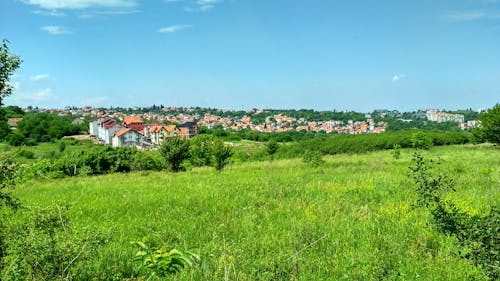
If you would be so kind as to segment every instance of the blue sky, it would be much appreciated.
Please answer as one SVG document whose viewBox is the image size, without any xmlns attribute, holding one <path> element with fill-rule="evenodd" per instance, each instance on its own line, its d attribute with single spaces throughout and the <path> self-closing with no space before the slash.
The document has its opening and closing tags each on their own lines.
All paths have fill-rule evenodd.
<svg viewBox="0 0 500 281">
<path fill-rule="evenodd" d="M 369 0 L 363 1 L 295 0 L 1 0 L 0 5 L 0 37 L 9 39 L 11 51 L 23 58 L 23 63 L 12 80 L 17 89 L 5 103 L 26 106 L 56 107 L 73 106 L 143 106 L 150 105 L 197 106 L 233 109 L 266 108 L 302 108 L 368 111 L 383 108 L 405 110 L 424 108 L 486 108 L 500 101 L 500 0 Z"/>
</svg>

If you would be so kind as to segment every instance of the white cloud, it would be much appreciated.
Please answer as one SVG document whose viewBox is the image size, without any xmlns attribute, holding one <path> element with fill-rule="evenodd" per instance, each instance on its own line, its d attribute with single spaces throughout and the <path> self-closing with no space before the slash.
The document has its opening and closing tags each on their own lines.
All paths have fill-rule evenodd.
<svg viewBox="0 0 500 281">
<path fill-rule="evenodd" d="M 36 10 L 31 12 L 34 14 L 45 16 L 62 17 L 66 15 L 66 14 L 57 10 Z"/>
<path fill-rule="evenodd" d="M 31 76 L 30 79 L 32 81 L 41 81 L 49 78 L 49 75 L 47 74 L 36 74 L 38 75 Z"/>
<path fill-rule="evenodd" d="M 187 29 L 193 27 L 190 25 L 183 24 L 181 25 L 175 25 L 164 27 L 161 28 L 157 30 L 158 32 L 163 33 L 173 33 L 182 30 Z"/>
<path fill-rule="evenodd" d="M 19 99 L 29 104 L 33 104 L 36 105 L 52 100 L 57 99 L 57 97 L 53 92 L 51 88 L 47 88 L 39 91 L 22 94 L 21 95 Z"/>
<path fill-rule="evenodd" d="M 97 97 L 93 97 L 87 98 L 79 103 L 81 104 L 79 105 L 86 106 L 97 106 L 104 105 L 109 99 L 109 97 L 105 96 L 95 96 Z"/>
<path fill-rule="evenodd" d="M 397 74 L 393 76 L 392 79 L 393 82 L 396 82 L 407 77 L 405 74 Z"/>
<path fill-rule="evenodd" d="M 47 32 L 52 35 L 68 35 L 73 33 L 72 31 L 64 27 L 60 26 L 42 26 L 40 29 Z"/>
<path fill-rule="evenodd" d="M 49 10 L 62 9 L 84 9 L 92 7 L 117 8 L 128 8 L 135 7 L 137 4 L 136 0 L 21 0 L 26 4 L 39 6 L 40 8 Z"/>
<path fill-rule="evenodd" d="M 467 21 L 482 20 L 486 20 L 499 19 L 500 17 L 500 13 L 498 12 L 486 11 L 480 10 L 476 10 L 474 11 L 452 11 L 445 14 L 444 17 L 446 20 L 453 21 Z"/>
<path fill-rule="evenodd" d="M 183 9 L 187 12 L 204 12 L 212 9 L 216 7 L 216 5 L 220 4 L 223 0 L 193 0 L 195 1 L 190 1 L 190 5 Z M 171 2 L 178 2 L 175 0 L 166 0 L 164 1 Z"/>
</svg>

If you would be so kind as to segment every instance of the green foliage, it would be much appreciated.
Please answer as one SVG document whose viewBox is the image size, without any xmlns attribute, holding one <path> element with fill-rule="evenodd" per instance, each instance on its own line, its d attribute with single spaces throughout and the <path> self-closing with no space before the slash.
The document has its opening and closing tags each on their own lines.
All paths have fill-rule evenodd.
<svg viewBox="0 0 500 281">
<path fill-rule="evenodd" d="M 17 55 L 10 54 L 8 45 L 9 41 L 7 39 L 3 39 L 0 48 L 0 108 L 3 104 L 3 101 L 5 97 L 12 95 L 13 86 L 10 82 L 10 77 L 14 72 L 20 65 L 22 61 Z"/>
<path fill-rule="evenodd" d="M 429 137 L 425 132 L 421 131 L 418 131 L 412 135 L 412 147 L 416 148 L 417 149 L 428 149 L 433 145 L 432 138 Z"/>
<path fill-rule="evenodd" d="M 303 162 L 310 164 L 316 167 L 321 165 L 324 161 L 322 158 L 324 156 L 317 150 L 307 150 L 304 152 L 303 159 L 302 157 Z"/>
<path fill-rule="evenodd" d="M 6 111 L 4 108 L 0 107 L 0 141 L 5 140 L 7 137 L 11 132 L 11 131 L 8 125 L 7 120 L 8 120 Z"/>
<path fill-rule="evenodd" d="M 220 141 L 215 144 L 213 155 L 214 153 L 214 167 L 219 171 L 223 169 L 228 163 L 230 158 L 233 154 L 234 153 L 231 147 L 227 146 L 221 141 Z"/>
<path fill-rule="evenodd" d="M 480 131 L 482 138 L 487 141 L 495 144 L 500 145 L 500 104 L 496 104 L 494 107 L 485 112 L 480 115 L 481 127 Z"/>
<path fill-rule="evenodd" d="M 151 152 L 137 152 L 134 156 L 132 162 L 131 170 L 136 171 L 150 171 L 152 170 L 159 171 L 164 170 L 166 165 L 164 160 L 159 154 Z"/>
<path fill-rule="evenodd" d="M 60 139 L 64 136 L 74 135 L 78 134 L 81 130 L 80 126 L 71 124 L 72 118 L 70 117 L 59 116 L 55 114 L 43 113 L 33 113 L 25 115 L 21 122 L 19 122 L 17 132 L 26 139 L 32 139 L 35 143 L 42 142 L 48 142 L 52 140 Z M 26 144 L 26 140 L 22 143 Z M 14 145 L 16 144 L 12 143 L 10 144 Z"/>
<path fill-rule="evenodd" d="M 140 262 L 140 269 L 146 270 L 149 276 L 148 280 L 155 277 L 159 279 L 159 277 L 166 277 L 166 276 L 178 273 L 185 269 L 190 268 L 200 261 L 200 256 L 188 251 L 182 252 L 178 250 L 174 249 L 167 251 L 162 248 L 157 249 L 155 248 L 151 248 L 143 242 L 133 242 L 132 244 L 138 247 L 139 251 L 134 255 L 134 261 Z"/>
<path fill-rule="evenodd" d="M 394 158 L 396 159 L 400 159 L 401 155 L 401 146 L 398 144 L 394 144 L 393 149 L 391 152 Z"/>
<path fill-rule="evenodd" d="M 60 141 L 58 144 L 58 148 L 59 152 L 62 152 L 60 153 L 64 152 L 65 148 L 66 150 L 66 143 L 64 141 Z"/>
<path fill-rule="evenodd" d="M 196 136 L 190 140 L 190 145 L 189 149 L 190 155 L 190 161 L 193 166 L 209 166 L 212 162 L 212 156 L 213 156 L 217 141 L 217 138 L 213 135 L 202 134 Z"/>
<path fill-rule="evenodd" d="M 25 147 L 20 147 L 15 154 L 20 157 L 23 157 L 27 159 L 34 159 L 35 157 L 35 153 L 31 150 L 30 150 Z"/>
<path fill-rule="evenodd" d="M 16 165 L 9 159 L 4 159 L 0 158 L 0 264 L 6 254 L 7 245 L 5 239 L 8 232 L 5 227 L 4 222 L 6 219 L 6 214 L 10 213 L 7 211 L 16 211 L 19 206 L 18 200 L 12 195 L 12 191 L 15 185 L 16 171 Z"/>
<path fill-rule="evenodd" d="M 178 138 L 170 138 L 163 143 L 160 148 L 160 152 L 163 157 L 168 164 L 171 171 L 176 172 L 181 171 L 182 169 L 181 165 L 183 161 L 189 159 L 190 156 L 189 151 L 189 145 L 190 147 L 189 141 Z"/>
<path fill-rule="evenodd" d="M 273 139 L 267 142 L 266 149 L 267 153 L 271 156 L 271 159 L 278 150 L 279 148 L 279 146 L 276 140 Z"/>
<path fill-rule="evenodd" d="M 8 232 L 5 238 L 7 242 L 6 254 L 0 265 L 0 276 L 2 280 L 62 280 L 85 279 L 93 277 L 88 270 L 91 266 L 90 259 L 96 255 L 98 249 L 108 241 L 107 235 L 98 234 L 88 229 L 78 233 L 69 221 L 67 213 L 69 206 L 53 206 L 51 207 L 30 207 L 17 214 L 18 219 L 8 225 Z"/>
<path fill-rule="evenodd" d="M 442 173 L 434 171 L 434 163 L 425 161 L 421 155 L 416 153 L 413 160 L 413 166 L 410 167 L 410 173 L 416 184 L 416 190 L 419 196 L 417 206 L 424 207 L 429 210 L 436 227 L 445 234 L 455 236 L 463 248 L 461 253 L 463 257 L 468 258 L 476 264 L 482 266 L 492 280 L 498 280 L 500 276 L 500 236 L 500 210 L 497 206 L 493 206 L 487 215 L 482 216 L 478 215 L 470 215 L 461 209 L 453 202 L 445 198 L 447 191 L 455 191 L 455 181 L 451 178 Z"/>
</svg>

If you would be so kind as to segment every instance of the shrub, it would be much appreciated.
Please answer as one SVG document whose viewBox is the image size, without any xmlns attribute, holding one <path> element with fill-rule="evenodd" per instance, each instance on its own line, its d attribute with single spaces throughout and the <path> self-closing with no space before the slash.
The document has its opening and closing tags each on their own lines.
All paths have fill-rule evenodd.
<svg viewBox="0 0 500 281">
<path fill-rule="evenodd" d="M 204 134 L 205 135 L 199 135 L 190 140 L 190 145 L 189 149 L 190 155 L 190 161 L 193 166 L 207 166 L 211 164 L 215 148 L 217 141 L 216 137 L 212 135 L 208 135 Z"/>
<path fill-rule="evenodd" d="M 431 215 L 433 223 L 437 229 L 445 234 L 456 237 L 462 247 L 461 255 L 470 260 L 477 265 L 482 266 L 492 280 L 498 280 L 500 276 L 500 237 L 500 210 L 497 206 L 493 206 L 488 215 L 469 215 L 465 212 L 459 209 L 454 203 L 449 200 L 445 199 L 446 192 L 455 190 L 455 182 L 445 174 L 433 171 L 434 162 L 426 162 L 421 155 L 415 153 L 413 161 L 413 166 L 410 167 L 410 175 L 414 179 L 416 186 L 416 190 L 419 196 L 416 206 L 428 209 Z"/>
<path fill-rule="evenodd" d="M 174 249 L 167 251 L 162 248 L 157 249 L 148 247 L 144 242 L 133 242 L 132 244 L 138 247 L 139 251 L 134 255 L 134 261 L 140 262 L 139 268 L 147 271 L 149 276 L 148 280 L 155 278 L 163 278 L 169 275 L 175 274 L 180 272 L 184 269 L 192 267 L 200 261 L 200 257 L 197 255 L 188 251 L 182 252 L 178 250 Z"/>
<path fill-rule="evenodd" d="M 428 149 L 433 145 L 433 141 L 432 140 L 428 135 L 421 131 L 418 131 L 412 135 L 412 147 L 416 148 L 417 149 Z"/>
<path fill-rule="evenodd" d="M 278 150 L 279 148 L 279 146 L 276 140 L 273 139 L 267 142 L 266 149 L 267 153 L 271 156 L 271 159 Z"/>
<path fill-rule="evenodd" d="M 215 146 L 214 151 L 214 167 L 219 171 L 223 169 L 227 164 L 230 158 L 233 154 L 231 147 L 227 146 L 224 145 L 223 142 L 219 141 Z"/>
<path fill-rule="evenodd" d="M 34 207 L 26 208 L 23 213 L 19 214 L 20 218 L 10 223 L 7 239 L 6 255 L 0 267 L 2 280 L 84 280 L 93 276 L 82 276 L 82 272 L 86 272 L 87 268 L 91 267 L 91 257 L 96 255 L 99 246 L 105 244 L 110 237 L 106 235 L 99 234 L 86 230 L 79 232 L 74 229 L 68 219 L 67 213 L 69 206 L 53 206 L 48 208 Z"/>
<path fill-rule="evenodd" d="M 394 144 L 393 149 L 391 152 L 393 156 L 395 159 L 399 159 L 401 155 L 401 146 L 398 144 Z"/>
<path fill-rule="evenodd" d="M 189 143 L 187 140 L 183 140 L 179 138 L 170 138 L 162 144 L 160 148 L 160 152 L 163 157 L 168 164 L 172 172 L 177 172 L 182 169 L 181 165 L 183 161 L 189 159 Z"/>
<path fill-rule="evenodd" d="M 322 155 L 319 151 L 315 150 L 306 150 L 303 155 L 303 162 L 310 164 L 316 167 L 322 164 L 325 161 L 322 159 Z"/>
</svg>

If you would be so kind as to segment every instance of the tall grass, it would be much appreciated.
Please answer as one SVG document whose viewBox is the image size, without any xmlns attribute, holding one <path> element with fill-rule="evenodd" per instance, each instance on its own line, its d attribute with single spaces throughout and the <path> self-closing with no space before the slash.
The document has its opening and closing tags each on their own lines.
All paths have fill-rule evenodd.
<svg viewBox="0 0 500 281">
<path fill-rule="evenodd" d="M 107 279 L 131 278 L 140 274 L 132 260 L 135 249 L 130 241 L 142 241 L 161 247 L 192 251 L 201 255 L 201 262 L 197 267 L 173 277 L 177 280 L 479 280 L 485 277 L 481 270 L 458 256 L 457 242 L 428 226 L 429 216 L 425 211 L 412 208 L 411 203 L 415 201 L 411 180 L 407 176 L 413 150 L 402 149 L 400 159 L 394 159 L 387 150 L 361 155 L 340 155 L 324 157 L 325 162 L 315 167 L 299 159 L 277 160 L 270 162 L 248 162 L 230 166 L 220 173 L 208 168 L 196 168 L 186 173 L 146 172 L 31 182 L 24 184 L 15 191 L 24 205 L 71 205 L 69 218 L 77 229 L 91 229 L 112 234 L 109 242 L 96 253 L 87 277 Z M 458 190 L 453 200 L 470 213 L 483 213 L 489 205 L 498 205 L 500 201 L 499 185 L 500 175 L 500 150 L 489 146 L 450 146 L 431 149 L 422 153 L 433 158 L 440 157 L 443 163 L 442 167 L 456 179 Z"/>
</svg>

